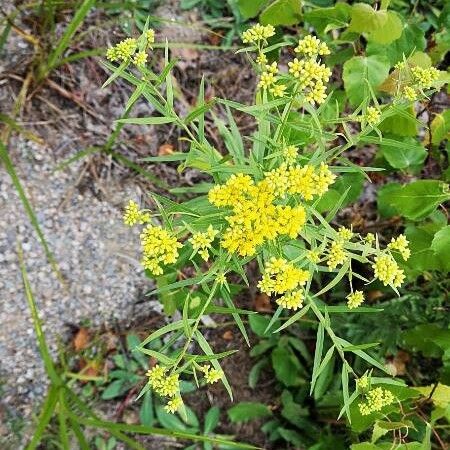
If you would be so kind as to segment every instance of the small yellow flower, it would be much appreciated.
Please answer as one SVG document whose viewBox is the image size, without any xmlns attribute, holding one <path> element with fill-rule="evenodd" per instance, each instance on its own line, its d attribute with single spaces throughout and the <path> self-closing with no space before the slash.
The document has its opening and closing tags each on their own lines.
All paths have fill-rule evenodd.
<svg viewBox="0 0 450 450">
<path fill-rule="evenodd" d="M 209 257 L 209 250 L 213 241 L 214 241 L 216 235 L 218 234 L 218 230 L 215 230 L 210 224 L 206 232 L 198 232 L 193 234 L 189 241 L 192 245 L 194 251 L 199 253 L 204 260 L 207 261 Z"/>
<path fill-rule="evenodd" d="M 381 113 L 377 108 L 369 106 L 366 110 L 364 117 L 368 124 L 372 126 L 376 125 L 379 121 L 380 119 Z"/>
<path fill-rule="evenodd" d="M 338 238 L 343 240 L 344 241 L 350 241 L 352 238 L 354 234 L 351 230 L 345 227 L 340 227 L 338 231 Z"/>
<path fill-rule="evenodd" d="M 290 145 L 283 148 L 282 153 L 285 161 L 287 165 L 292 165 L 295 163 L 298 156 L 298 148 L 293 145 Z"/>
<path fill-rule="evenodd" d="M 221 274 L 218 274 L 216 279 L 219 284 L 222 285 L 226 283 L 227 281 L 226 277 L 224 273 L 219 273 Z"/>
<path fill-rule="evenodd" d="M 276 83 L 277 79 L 275 75 L 273 73 L 269 72 L 263 72 L 261 75 L 260 80 L 258 84 L 259 87 L 264 89 L 268 88 Z"/>
<path fill-rule="evenodd" d="M 403 271 L 398 266 L 396 262 L 390 255 L 386 254 L 381 254 L 375 258 L 372 268 L 374 269 L 374 274 L 375 278 L 379 279 L 385 286 L 390 285 L 395 288 L 400 287 L 404 280 L 405 276 Z"/>
<path fill-rule="evenodd" d="M 275 34 L 275 29 L 272 25 L 268 25 L 264 26 L 260 24 L 257 24 L 247 30 L 243 33 L 242 38 L 243 43 L 255 43 L 261 41 L 265 41 L 271 37 Z"/>
<path fill-rule="evenodd" d="M 405 261 L 408 260 L 411 254 L 409 247 L 409 243 L 405 236 L 402 234 L 396 238 L 392 238 L 390 243 L 388 244 L 388 248 L 393 250 L 397 250 Z"/>
<path fill-rule="evenodd" d="M 347 258 L 347 256 L 343 247 L 342 242 L 333 241 L 329 250 L 329 253 L 327 263 L 330 271 L 334 269 L 339 265 L 343 264 Z"/>
<path fill-rule="evenodd" d="M 298 269 L 292 264 L 286 261 L 285 259 L 272 257 L 266 265 L 264 271 L 261 281 L 258 284 L 259 289 L 263 292 L 269 295 L 274 294 L 282 294 L 288 291 L 291 291 L 302 285 L 306 284 L 310 277 L 310 273 L 302 269 Z"/>
<path fill-rule="evenodd" d="M 285 294 L 277 299 L 276 303 L 280 306 L 287 309 L 297 310 L 297 309 L 302 307 L 303 303 L 304 296 L 302 290 L 295 290 Z"/>
<path fill-rule="evenodd" d="M 362 415 L 368 415 L 374 412 L 378 412 L 382 410 L 382 408 L 391 404 L 395 401 L 394 395 L 389 391 L 380 387 L 378 387 L 371 390 L 365 394 L 366 401 L 363 403 L 359 403 L 359 408 Z"/>
<path fill-rule="evenodd" d="M 311 263 L 316 264 L 320 261 L 320 251 L 317 249 L 313 250 L 308 250 L 306 253 L 306 257 Z"/>
<path fill-rule="evenodd" d="M 177 241 L 176 237 L 166 230 L 158 226 L 147 225 L 144 229 L 140 236 L 143 255 L 141 265 L 148 270 L 154 275 L 161 275 L 163 271 L 161 264 L 166 265 L 175 263 L 178 257 L 178 249 L 182 247 L 182 244 Z"/>
<path fill-rule="evenodd" d="M 265 66 L 268 62 L 268 60 L 265 54 L 264 53 L 260 53 L 256 59 L 256 63 L 260 65 L 261 66 Z"/>
<path fill-rule="evenodd" d="M 266 64 L 266 68 L 265 66 L 266 71 L 275 75 L 278 73 L 278 63 L 275 61 L 270 64 Z"/>
<path fill-rule="evenodd" d="M 347 300 L 347 305 L 349 309 L 353 309 L 359 307 L 364 301 L 364 295 L 362 291 L 357 291 L 353 292 L 346 297 L 348 301 Z"/>
<path fill-rule="evenodd" d="M 169 413 L 173 414 L 179 410 L 182 406 L 183 404 L 182 397 L 181 399 L 180 395 L 169 400 L 165 406 L 164 407 L 165 411 Z"/>
<path fill-rule="evenodd" d="M 296 78 L 299 78 L 303 70 L 304 66 L 304 61 L 302 60 L 298 60 L 298 58 L 294 58 L 294 60 L 290 62 L 288 62 L 288 67 L 289 67 L 288 71 Z"/>
<path fill-rule="evenodd" d="M 222 379 L 224 373 L 220 370 L 213 368 L 209 365 L 206 365 L 201 368 L 202 372 L 203 371 L 205 379 L 208 384 L 213 384 L 217 382 Z"/>
<path fill-rule="evenodd" d="M 303 39 L 299 41 L 298 46 L 293 50 L 297 53 L 299 53 L 309 57 L 320 55 L 329 55 L 330 51 L 327 45 L 319 40 L 316 36 L 308 35 L 303 38 Z"/>
<path fill-rule="evenodd" d="M 142 225 L 142 224 L 150 222 L 151 218 L 149 212 L 144 212 L 140 210 L 138 204 L 132 200 L 129 200 L 129 202 L 125 209 L 124 215 L 123 216 L 123 220 L 125 225 L 132 226 L 138 223 Z"/>
<path fill-rule="evenodd" d="M 369 244 L 371 245 L 375 240 L 376 239 L 374 234 L 372 233 L 367 233 L 367 235 L 365 237 L 365 241 Z"/>
<path fill-rule="evenodd" d="M 270 93 L 275 97 L 282 97 L 285 95 L 285 91 L 287 88 L 287 86 L 283 84 L 275 84 L 274 86 L 269 89 Z"/>
<path fill-rule="evenodd" d="M 106 55 L 108 59 L 114 62 L 117 61 L 125 61 L 131 58 L 134 54 L 137 48 L 137 40 L 133 38 L 128 38 L 116 44 L 114 47 L 108 49 Z"/>
<path fill-rule="evenodd" d="M 148 57 L 146 52 L 142 51 L 140 51 L 136 53 L 133 58 L 133 62 L 136 66 L 141 67 L 145 65 Z"/>
<path fill-rule="evenodd" d="M 405 86 L 403 90 L 403 97 L 410 101 L 413 101 L 417 99 L 417 94 L 415 90 L 415 89 L 410 86 Z"/>
<path fill-rule="evenodd" d="M 147 42 L 147 46 L 149 46 L 155 42 L 155 31 L 152 29 L 148 29 L 145 34 L 146 42 Z"/>
<path fill-rule="evenodd" d="M 413 76 L 414 81 L 418 84 L 420 88 L 425 89 L 431 88 L 433 84 L 439 77 L 439 71 L 434 67 L 427 68 L 423 68 L 419 66 L 411 67 L 411 72 Z"/>
<path fill-rule="evenodd" d="M 363 376 L 356 380 L 356 384 L 357 388 L 361 391 L 364 391 L 368 389 L 370 385 L 370 380 L 367 374 L 364 374 Z"/>
</svg>

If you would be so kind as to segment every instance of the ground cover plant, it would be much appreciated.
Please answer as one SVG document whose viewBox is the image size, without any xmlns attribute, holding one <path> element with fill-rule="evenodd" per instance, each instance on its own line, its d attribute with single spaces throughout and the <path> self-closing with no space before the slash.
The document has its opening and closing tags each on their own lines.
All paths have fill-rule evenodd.
<svg viewBox="0 0 450 450">
<path fill-rule="evenodd" d="M 255 91 L 247 102 L 212 93 L 209 79 L 201 76 L 190 103 L 182 108 L 176 58 L 171 58 L 171 42 L 152 28 L 160 22 L 150 14 L 145 18 L 146 2 L 126 6 L 134 15 L 122 27 L 127 35 L 111 43 L 101 64 L 109 76 L 102 87 L 113 95 L 116 83 L 128 84 L 133 91 L 104 148 L 110 153 L 121 131 L 131 125 L 156 128 L 179 137 L 176 148 L 141 159 L 141 163 L 196 171 L 198 183 L 169 187 L 165 180 L 155 182 L 142 199 L 132 198 L 124 207 L 123 226 L 138 231 L 142 266 L 152 286 L 146 297 L 162 303 L 165 316 L 157 326 L 127 334 L 122 349 L 85 351 L 80 372 L 75 361 L 52 363 L 43 338 L 38 342 L 52 383 L 29 448 L 73 448 L 116 448 L 121 440 L 128 448 L 147 448 L 136 434 L 170 436 L 190 448 L 262 448 L 445 449 L 449 440 L 450 386 L 448 291 L 449 230 L 446 203 L 450 198 L 448 183 L 448 74 L 446 70 L 448 6 L 417 3 L 413 9 L 404 2 L 354 3 L 313 2 L 302 7 L 298 2 L 227 2 L 235 20 L 220 22 L 221 4 L 203 2 L 182 2 L 181 9 L 199 8 L 201 17 L 219 33 L 223 27 L 223 46 L 238 38 L 235 50 L 255 81 Z M 118 410 L 134 409 L 140 425 L 102 421 L 95 412 L 95 402 L 119 402 Z M 38 223 L 8 156 L 7 148 L 1 145 L 0 154 L 33 221 Z M 43 336 L 23 261 L 24 281 L 38 336 Z M 240 355 L 246 360 L 240 377 L 232 364 Z M 84 17 L 92 2 L 83 2 L 74 17 Z M 134 107 L 144 100 L 152 109 L 148 114 Z M 45 64 L 42 80 L 59 65 Z M 108 15 L 115 18 L 120 6 L 105 7 Z M 64 63 L 64 46 L 54 60 Z M 75 160 L 89 154 L 90 149 L 75 156 Z"/>
</svg>

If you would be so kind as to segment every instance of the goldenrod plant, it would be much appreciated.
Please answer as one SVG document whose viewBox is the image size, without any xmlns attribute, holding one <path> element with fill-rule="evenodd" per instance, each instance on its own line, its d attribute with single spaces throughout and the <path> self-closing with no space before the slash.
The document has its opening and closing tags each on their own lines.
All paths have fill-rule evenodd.
<svg viewBox="0 0 450 450">
<path fill-rule="evenodd" d="M 133 102 L 141 95 L 150 102 L 158 114 L 150 117 L 122 118 L 117 122 L 145 125 L 171 124 L 180 128 L 188 149 L 165 157 L 149 157 L 149 162 L 178 161 L 180 172 L 190 166 L 209 176 L 210 182 L 181 190 L 195 196 L 182 203 L 156 193 L 149 193 L 153 210 L 142 208 L 132 199 L 125 208 L 124 225 L 141 227 L 142 265 L 149 277 L 156 280 L 157 288 L 149 294 L 160 294 L 182 311 L 182 317 L 151 334 L 139 346 L 140 351 L 155 358 L 159 363 L 148 370 L 148 382 L 140 395 L 151 389 L 166 400 L 166 411 L 184 413 L 179 387 L 180 379 L 192 377 L 198 385 L 222 381 L 232 398 L 232 388 L 219 361 L 231 352 L 215 353 L 200 327 L 203 316 L 211 313 L 230 314 L 247 341 L 247 333 L 241 316 L 255 313 L 237 308 L 233 301 L 233 293 L 252 282 L 276 304 L 276 310 L 265 332 L 279 333 L 308 314 L 318 322 L 311 388 L 313 394 L 318 378 L 336 354 L 342 365 L 343 411 L 351 421 L 350 406 L 357 398 L 362 415 L 381 410 L 397 400 L 388 388 L 373 385 L 403 384 L 391 377 L 388 369 L 365 351 L 374 344 L 354 345 L 334 334 L 332 317 L 334 313 L 377 312 L 374 308 L 364 306 L 364 291 L 353 286 L 367 286 L 375 280 L 397 292 L 406 280 L 401 264 L 410 257 L 407 238 L 401 233 L 385 246 L 381 235 L 369 233 L 363 235 L 336 223 L 336 217 L 348 194 L 350 186 L 331 205 L 323 206 L 328 191 L 348 173 L 366 174 L 374 169 L 356 166 L 343 155 L 350 148 L 364 142 L 383 141 L 377 124 L 398 113 L 398 109 L 428 95 L 439 85 L 439 71 L 432 67 L 421 67 L 408 57 L 389 75 L 396 88 L 391 101 L 380 104 L 367 79 L 367 94 L 352 112 L 342 116 L 333 98 L 332 73 L 322 59 L 333 52 L 328 44 L 311 35 L 298 39 L 295 45 L 286 41 L 269 44 L 276 31 L 273 26 L 256 24 L 241 36 L 245 47 L 238 51 L 246 53 L 258 79 L 253 105 L 246 105 L 219 97 L 205 102 L 205 82 L 201 83 L 196 106 L 183 117 L 175 109 L 172 72 L 173 64 L 166 44 L 164 69 L 157 75 L 147 62 L 155 34 L 146 28 L 140 37 L 127 39 L 108 50 L 106 66 L 113 72 L 106 85 L 119 76 L 134 85 Z M 208 113 L 223 138 L 226 153 L 222 154 L 207 137 L 204 118 Z M 256 123 L 256 131 L 248 136 L 242 136 L 233 117 L 232 110 L 250 115 Z M 183 342 L 176 352 L 157 352 L 145 346 L 165 334 L 172 341 Z M 342 298 L 342 305 L 328 305 L 323 296 L 343 280 L 347 280 L 348 295 Z M 364 360 L 370 368 L 386 373 L 385 377 L 372 377 L 353 368 L 351 354 Z M 256 282 L 247 278 L 246 267 L 253 262 L 257 263 L 261 276 Z M 272 60 L 276 50 L 289 47 L 288 60 Z M 352 396 L 350 378 L 357 382 Z"/>
</svg>

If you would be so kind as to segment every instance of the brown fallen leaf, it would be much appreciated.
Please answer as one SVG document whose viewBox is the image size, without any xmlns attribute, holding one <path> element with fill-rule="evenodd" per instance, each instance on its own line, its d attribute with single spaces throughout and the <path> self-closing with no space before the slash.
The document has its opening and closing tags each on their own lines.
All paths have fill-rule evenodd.
<svg viewBox="0 0 450 450">
<path fill-rule="evenodd" d="M 173 145 L 167 143 L 161 145 L 158 150 L 158 156 L 166 156 L 174 153 L 174 149 Z"/>
<path fill-rule="evenodd" d="M 368 302 L 373 302 L 383 297 L 385 295 L 379 290 L 372 290 L 368 292 L 367 293 L 367 298 Z"/>
<path fill-rule="evenodd" d="M 260 293 L 255 296 L 254 303 L 254 309 L 258 312 L 272 312 L 272 305 L 270 301 L 270 299 L 267 294 L 261 293 Z"/>
<path fill-rule="evenodd" d="M 89 332 L 87 328 L 80 328 L 76 334 L 73 340 L 74 349 L 78 352 L 82 350 L 87 348 L 90 342 L 90 337 Z"/>
</svg>

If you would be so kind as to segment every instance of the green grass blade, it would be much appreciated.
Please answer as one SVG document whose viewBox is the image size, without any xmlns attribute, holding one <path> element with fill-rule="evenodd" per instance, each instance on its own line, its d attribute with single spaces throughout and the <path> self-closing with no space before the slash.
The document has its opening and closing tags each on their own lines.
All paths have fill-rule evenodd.
<svg viewBox="0 0 450 450">
<path fill-rule="evenodd" d="M 76 11 L 75 15 L 58 43 L 56 47 L 50 55 L 47 62 L 47 66 L 48 70 L 52 70 L 55 66 L 58 60 L 68 47 L 70 43 L 72 37 L 84 20 L 89 11 L 94 4 L 96 0 L 84 0 L 80 7 Z"/>
<path fill-rule="evenodd" d="M 31 440 L 25 448 L 25 450 L 33 450 L 37 448 L 43 436 L 43 434 L 49 422 L 53 415 L 58 399 L 58 391 L 59 389 L 52 384 L 42 407 L 37 426 L 33 436 Z"/>
</svg>

